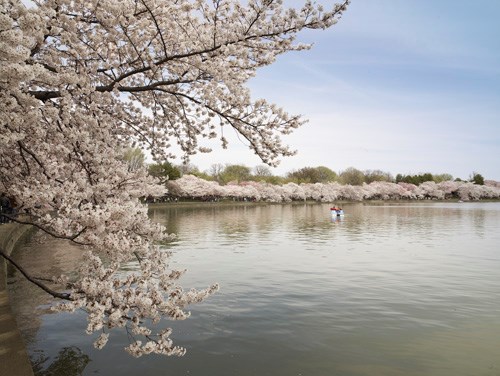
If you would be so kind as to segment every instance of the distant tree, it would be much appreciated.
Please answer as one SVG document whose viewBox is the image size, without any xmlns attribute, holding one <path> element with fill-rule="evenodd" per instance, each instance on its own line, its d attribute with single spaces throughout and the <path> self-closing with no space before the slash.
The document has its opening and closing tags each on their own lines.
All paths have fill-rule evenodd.
<svg viewBox="0 0 500 376">
<path fill-rule="evenodd" d="M 273 175 L 269 167 L 265 165 L 258 165 L 260 166 L 256 166 L 253 170 L 254 174 L 253 175 L 253 180 L 254 180 L 258 182 L 263 182 L 275 185 L 281 185 L 285 183 L 285 178 L 281 177 L 282 176 Z"/>
<path fill-rule="evenodd" d="M 316 169 L 318 174 L 318 182 L 324 183 L 336 181 L 338 177 L 336 173 L 328 167 L 322 166 L 315 167 L 317 168 Z"/>
<path fill-rule="evenodd" d="M 416 185 L 418 186 L 421 182 L 422 184 L 422 179 L 417 175 L 405 175 L 407 176 L 403 176 L 402 182 L 408 183 L 411 184 Z"/>
<path fill-rule="evenodd" d="M 128 169 L 129 172 L 136 171 L 144 166 L 145 158 L 145 156 L 143 152 L 140 148 L 135 148 L 129 147 L 124 150 L 122 158 L 127 163 Z"/>
<path fill-rule="evenodd" d="M 434 176 L 430 173 L 422 173 L 424 174 L 412 175 L 405 175 L 397 174 L 396 177 L 396 183 L 402 182 L 417 185 L 419 185 L 425 182 L 430 181 L 434 181 Z"/>
<path fill-rule="evenodd" d="M 339 177 L 342 184 L 355 185 L 361 185 L 364 183 L 365 179 L 363 172 L 353 167 L 350 167 L 340 173 Z"/>
<path fill-rule="evenodd" d="M 440 183 L 444 181 L 451 181 L 453 180 L 453 176 L 451 174 L 447 174 L 446 173 L 442 174 L 434 174 L 433 177 L 434 182 L 439 183 Z"/>
<path fill-rule="evenodd" d="M 209 174 L 208 173 L 203 171 L 195 170 L 196 171 L 192 171 L 191 174 L 192 175 L 205 180 L 210 181 L 214 181 L 215 179 Z"/>
<path fill-rule="evenodd" d="M 286 179 L 280 176 L 274 175 L 270 175 L 272 176 L 264 177 L 260 180 L 262 180 L 267 183 L 274 185 L 281 185 L 285 184 L 286 180 Z"/>
<path fill-rule="evenodd" d="M 472 200 L 500 198 L 500 188 L 492 186 L 482 186 L 467 182 L 459 182 L 447 181 L 439 183 L 432 181 L 425 182 L 418 186 L 410 183 L 401 182 L 397 184 L 390 182 L 376 181 L 369 184 L 357 185 L 343 185 L 336 183 L 325 183 L 303 184 L 289 183 L 281 185 L 273 185 L 262 181 L 258 182 L 250 181 L 238 184 L 221 186 L 216 181 L 207 181 L 191 175 L 186 175 L 179 179 L 168 183 L 169 192 L 180 197 L 203 198 L 209 197 L 232 198 L 250 198 L 257 201 L 284 202 L 295 200 L 311 200 L 325 202 L 330 202 L 340 200 L 351 200 L 380 199 L 384 200 L 413 199 L 421 200 L 428 199 L 453 199 Z"/>
<path fill-rule="evenodd" d="M 226 184 L 229 182 L 234 181 L 241 182 L 250 180 L 251 176 L 251 169 L 247 166 L 235 164 L 236 165 L 227 165 L 224 170 L 222 174 L 222 181 Z"/>
<path fill-rule="evenodd" d="M 434 176 L 430 173 L 425 173 L 422 175 L 420 175 L 422 180 L 422 184 L 424 182 L 430 181 L 434 181 Z"/>
<path fill-rule="evenodd" d="M 490 180 L 485 180 L 484 183 L 484 185 L 491 187 L 493 187 L 500 188 L 500 181 Z"/>
<path fill-rule="evenodd" d="M 208 175 L 210 175 L 211 176 L 213 180 L 217 181 L 218 183 L 222 183 L 222 176 L 225 166 L 221 163 L 215 163 L 211 165 L 208 171 Z"/>
<path fill-rule="evenodd" d="M 368 184 L 372 182 L 377 181 L 391 182 L 394 180 L 392 176 L 389 172 L 385 172 L 381 170 L 365 170 L 364 173 L 365 178 L 365 182 Z"/>
<path fill-rule="evenodd" d="M 287 179 L 290 181 L 298 184 L 303 183 L 323 183 L 333 181 L 335 181 L 337 177 L 336 173 L 327 167 L 323 166 L 316 167 L 305 167 L 298 170 L 292 171 L 287 174 Z"/>
<path fill-rule="evenodd" d="M 289 172 L 287 175 L 288 180 L 294 182 L 298 184 L 305 183 L 315 183 L 319 181 L 319 176 L 318 172 L 315 168 L 311 167 L 304 167 L 294 171 Z"/>
<path fill-rule="evenodd" d="M 480 174 L 476 172 L 474 172 L 471 174 L 470 181 L 477 185 L 484 185 L 484 177 Z"/>
<path fill-rule="evenodd" d="M 199 173 L 200 171 L 198 167 L 191 163 L 183 163 L 181 164 L 176 166 L 179 170 L 181 173 L 181 175 L 186 175 L 190 174 L 193 175 Z"/>
<path fill-rule="evenodd" d="M 177 179 L 181 177 L 181 173 L 179 169 L 168 162 L 162 162 L 164 163 L 152 164 L 148 166 L 148 171 L 149 175 L 159 178 L 162 184 L 169 180 L 173 180 Z"/>
<path fill-rule="evenodd" d="M 267 165 L 259 165 L 255 167 L 254 166 L 253 173 L 254 177 L 259 178 L 272 176 L 272 173 L 270 169 Z"/>
</svg>

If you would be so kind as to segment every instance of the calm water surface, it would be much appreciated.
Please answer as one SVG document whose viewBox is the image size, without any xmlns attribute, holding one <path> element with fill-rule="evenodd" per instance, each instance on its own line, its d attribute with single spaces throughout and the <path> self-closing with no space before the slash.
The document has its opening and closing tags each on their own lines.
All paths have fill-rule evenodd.
<svg viewBox="0 0 500 376">
<path fill-rule="evenodd" d="M 173 340 L 189 349 L 184 358 L 148 356 L 137 359 L 128 356 L 122 349 L 128 342 L 126 334 L 112 332 L 108 345 L 101 352 L 91 348 L 95 336 L 85 336 L 86 317 L 81 314 L 47 314 L 47 299 L 13 276 L 10 287 L 16 298 L 16 310 L 32 356 L 41 375 L 85 375 L 259 375 L 500 375 L 500 203 L 420 203 L 416 204 L 345 204 L 345 218 L 333 222 L 326 204 L 220 206 L 222 205 L 152 207 L 151 216 L 179 235 L 177 240 L 168 247 L 174 252 L 173 265 L 190 270 L 183 278 L 183 286 L 202 288 L 214 282 L 220 282 L 221 291 L 206 302 L 191 307 L 192 317 L 184 322 L 169 323 L 174 329 Z M 17 258 L 33 266 L 39 262 L 51 274 L 75 264 L 79 252 L 65 243 L 51 242 L 41 245 L 31 242 L 17 253 Z"/>
</svg>

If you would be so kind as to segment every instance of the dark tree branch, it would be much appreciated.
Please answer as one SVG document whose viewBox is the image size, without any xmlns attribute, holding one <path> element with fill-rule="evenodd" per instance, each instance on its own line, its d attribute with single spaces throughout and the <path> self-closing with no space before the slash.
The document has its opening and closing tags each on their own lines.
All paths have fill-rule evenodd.
<svg viewBox="0 0 500 376">
<path fill-rule="evenodd" d="M 0 255 L 12 265 L 30 282 L 34 284 L 40 288 L 53 297 L 65 300 L 73 300 L 70 293 L 62 293 L 55 291 L 48 287 L 44 284 L 38 281 L 27 273 L 24 268 L 23 268 L 8 255 L 4 250 L 0 248 Z"/>
<path fill-rule="evenodd" d="M 30 155 L 32 157 L 42 170 L 42 172 L 49 181 L 51 178 L 47 172 L 45 167 L 43 163 L 39 160 L 35 154 L 35 153 L 30 150 L 24 145 L 22 141 L 17 141 L 19 148 L 20 146 L 21 153 L 22 155 L 22 151 L 24 151 Z M 61 184 L 63 183 L 62 181 L 56 178 L 54 178 L 55 181 Z"/>
<path fill-rule="evenodd" d="M 313 21 L 299 26 L 294 24 L 288 27 L 285 26 L 277 30 L 271 30 L 267 32 L 262 32 L 249 35 L 246 34 L 231 40 L 198 50 L 191 51 L 162 57 L 155 61 L 151 64 L 142 66 L 123 73 L 114 80 L 111 84 L 104 86 L 97 86 L 95 91 L 104 92 L 108 92 L 113 90 L 114 86 L 129 77 L 150 71 L 170 61 L 183 59 L 198 55 L 209 55 L 215 53 L 224 46 L 235 45 L 258 39 L 271 39 L 280 38 L 281 35 L 286 35 L 304 28 L 316 28 L 321 21 Z M 61 93 L 56 90 L 32 90 L 28 93 L 40 100 L 45 101 L 60 97 Z M 345 0 L 341 5 L 337 6 L 333 13 L 332 18 L 339 16 L 345 9 L 350 0 Z M 155 89 L 153 87 L 147 87 L 140 88 L 123 87 L 121 91 L 126 91 L 130 92 L 130 89 L 134 89 L 134 91 L 143 91 Z M 166 49 L 161 31 L 158 24 L 156 24 L 161 39 Z M 246 33 L 248 33 L 256 20 L 253 20 Z M 153 18 L 153 22 L 156 23 L 156 19 L 149 9 L 150 14 Z M 141 54 L 137 51 L 139 59 Z M 175 85 L 175 80 L 170 83 Z"/>
<path fill-rule="evenodd" d="M 167 49 L 165 41 L 162 34 L 161 29 L 157 21 L 157 20 L 152 11 L 148 6 L 144 0 L 142 0 L 142 3 L 149 13 L 154 23 L 161 40 L 163 46 L 164 54 L 167 55 Z"/>
<path fill-rule="evenodd" d="M 83 243 L 76 240 L 76 238 L 82 234 L 87 228 L 85 227 L 80 231 L 74 235 L 68 236 L 59 235 L 36 223 L 35 222 L 25 221 L 22 220 L 17 217 L 11 216 L 4 213 L 2 215 L 6 218 L 14 222 L 21 224 L 34 226 L 47 234 L 53 237 L 58 239 L 69 240 L 79 245 L 86 246 L 91 245 L 88 243 Z"/>
</svg>

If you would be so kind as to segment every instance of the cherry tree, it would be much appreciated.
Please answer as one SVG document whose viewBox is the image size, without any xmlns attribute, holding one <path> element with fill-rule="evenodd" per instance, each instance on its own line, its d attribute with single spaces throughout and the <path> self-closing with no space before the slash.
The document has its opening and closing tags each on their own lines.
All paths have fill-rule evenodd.
<svg viewBox="0 0 500 376">
<path fill-rule="evenodd" d="M 178 179 L 166 182 L 170 194 L 180 197 L 195 198 L 200 198 L 212 196 L 224 196 L 225 194 L 223 188 L 217 182 L 204 180 L 193 175 L 185 175 Z"/>
<path fill-rule="evenodd" d="M 357 185 L 342 185 L 336 182 L 322 183 L 304 183 L 300 184 L 292 183 L 281 185 L 252 181 L 222 185 L 213 181 L 208 181 L 192 175 L 185 175 L 180 179 L 168 182 L 169 194 L 180 197 L 201 198 L 211 197 L 223 199 L 233 198 L 272 202 L 284 202 L 309 200 L 321 202 L 333 202 L 339 200 L 359 201 L 364 200 L 398 200 L 403 199 L 412 200 L 461 198 L 463 200 L 493 199 L 500 198 L 500 189 L 494 186 L 478 185 L 468 182 L 445 181 L 440 183 L 430 182 L 425 182 L 419 185 L 401 182 L 397 184 L 383 181 L 375 181 L 369 184 Z"/>
<path fill-rule="evenodd" d="M 439 187 L 434 181 L 427 181 L 422 183 L 417 187 L 416 193 L 419 198 L 426 199 L 444 199 L 445 195 L 444 191 L 440 189 L 440 185 Z"/>
<path fill-rule="evenodd" d="M 306 200 L 306 196 L 303 187 L 295 183 L 291 182 L 284 185 L 283 186 L 283 194 L 286 202 L 287 201 L 291 201 L 293 200 L 302 201 Z"/>
<path fill-rule="evenodd" d="M 439 187 L 439 189 L 443 191 L 445 198 L 450 198 L 454 197 L 458 195 L 458 191 L 460 184 L 460 182 L 449 180 L 438 183 Z"/>
<path fill-rule="evenodd" d="M 341 197 L 348 200 L 357 201 L 361 201 L 365 198 L 366 194 L 365 190 L 363 186 L 357 185 L 344 185 L 341 189 Z"/>
<path fill-rule="evenodd" d="M 262 199 L 268 202 L 280 202 L 287 201 L 285 196 L 284 191 L 281 185 L 274 185 L 269 183 L 263 182 L 258 183 L 258 190 Z"/>
<path fill-rule="evenodd" d="M 57 309 L 71 311 L 81 308 L 88 314 L 88 333 L 101 333 L 94 345 L 100 349 L 107 343 L 110 328 L 122 327 L 137 338 L 126 349 L 134 356 L 150 353 L 181 356 L 186 351 L 172 343 L 169 328 L 154 334 L 146 323 L 164 318 L 183 319 L 189 316 L 187 305 L 202 300 L 217 290 L 217 284 L 202 290 L 183 290 L 177 281 L 182 272 L 170 269 L 168 254 L 156 244 L 169 238 L 164 228 L 149 219 L 140 197 L 164 195 L 165 189 L 142 168 L 129 169 L 122 157 L 128 147 L 140 147 L 148 150 L 158 163 L 177 155 L 172 145 L 178 145 L 184 159 L 197 152 L 209 152 L 202 140 L 216 138 L 227 148 L 226 132 L 235 131 L 266 164 L 275 165 L 280 157 L 294 154 L 280 139 L 305 121 L 262 99 L 252 100 L 245 84 L 259 68 L 273 63 L 278 55 L 291 51 L 305 50 L 311 46 L 294 42 L 297 34 L 302 29 L 325 29 L 335 24 L 349 1 L 325 9 L 307 0 L 300 9 L 285 8 L 280 0 L 253 0 L 241 2 L 234 0 L 88 0 L 34 0 L 29 6 L 20 0 L 0 0 L 0 191 L 15 201 L 19 215 L 11 220 L 32 225 L 49 236 L 69 240 L 87 248 L 86 261 L 75 281 L 61 276 L 62 292 L 29 278 L 62 302 Z M 132 258 L 137 260 L 139 271 L 132 273 L 119 273 L 120 265 Z M 0 250 L 2 256 L 22 270 L 21 266 Z"/>
<path fill-rule="evenodd" d="M 334 202 L 340 200 L 358 201 L 365 200 L 414 200 L 435 199 L 440 200 L 454 198 L 465 200 L 491 199 L 500 198 L 500 189 L 494 186 L 478 185 L 468 182 L 445 181 L 440 183 L 430 182 L 425 182 L 419 185 L 401 182 L 397 184 L 383 181 L 375 181 L 369 184 L 357 185 L 342 185 L 336 182 L 322 183 L 304 183 L 300 184 L 292 183 L 281 185 L 275 185 L 264 182 L 258 182 L 252 181 L 222 185 L 213 181 L 208 181 L 192 175 L 185 175 L 181 179 L 168 182 L 169 194 L 181 197 L 202 198 L 207 197 L 249 199 L 257 201 L 278 202 L 303 201 L 308 200 L 322 202 Z"/>
<path fill-rule="evenodd" d="M 411 199 L 415 199 L 417 198 L 416 194 L 417 186 L 411 183 L 401 182 L 400 182 L 396 184 L 398 185 L 404 189 L 407 193 L 406 192 L 407 197 Z"/>
<path fill-rule="evenodd" d="M 222 187 L 223 189 L 222 191 L 225 196 L 243 201 L 248 199 L 251 200 L 255 199 L 258 200 L 260 199 L 260 194 L 253 185 L 246 182 L 239 184 L 236 182 L 230 183 Z"/>
</svg>

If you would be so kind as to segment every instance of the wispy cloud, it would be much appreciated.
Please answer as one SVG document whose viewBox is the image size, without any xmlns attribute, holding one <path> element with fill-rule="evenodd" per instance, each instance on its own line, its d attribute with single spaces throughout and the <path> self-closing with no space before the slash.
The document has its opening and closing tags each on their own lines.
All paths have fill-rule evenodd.
<svg viewBox="0 0 500 376">
<path fill-rule="evenodd" d="M 360 168 L 378 168 L 392 172 L 446 172 L 465 178 L 474 169 L 488 178 L 500 180 L 500 166 L 497 162 L 500 152 L 500 36 L 500 23 L 496 20 L 500 10 L 500 2 L 486 0 L 473 4 L 464 0 L 431 2 L 397 2 L 390 0 L 358 0 L 353 2 L 340 23 L 326 32 L 307 32 L 300 38 L 307 42 L 316 42 L 312 50 L 280 57 L 275 65 L 262 69 L 250 83 L 254 96 L 267 98 L 293 113 L 301 113 L 310 119 L 310 123 L 285 139 L 300 152 L 296 157 L 285 159 L 277 171 L 281 173 L 308 165 L 326 165 L 337 170 L 352 166 Z M 223 162 L 258 163 L 243 147 L 237 146 L 234 154 Z"/>
</svg>

